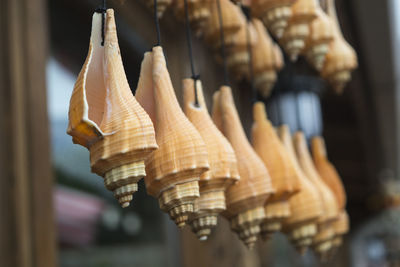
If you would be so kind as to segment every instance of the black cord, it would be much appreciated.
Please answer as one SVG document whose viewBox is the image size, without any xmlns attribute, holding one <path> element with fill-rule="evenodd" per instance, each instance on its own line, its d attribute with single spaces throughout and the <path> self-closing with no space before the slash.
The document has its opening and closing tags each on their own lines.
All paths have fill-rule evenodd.
<svg viewBox="0 0 400 267">
<path fill-rule="evenodd" d="M 199 75 L 196 75 L 194 64 L 193 52 L 192 43 L 192 38 L 189 20 L 189 16 L 188 5 L 187 0 L 184 0 L 185 20 L 186 35 L 188 47 L 190 63 L 191 66 L 192 78 L 194 81 L 194 87 L 195 99 L 194 106 L 199 107 L 198 95 L 197 88 L 197 80 L 199 79 Z"/>
<path fill-rule="evenodd" d="M 107 8 L 106 4 L 106 0 L 103 0 L 103 2 L 102 7 L 96 9 L 95 12 L 97 13 L 101 13 L 102 15 L 102 27 L 101 31 L 102 37 L 101 46 L 104 46 L 105 32 L 105 19 Z"/>
<path fill-rule="evenodd" d="M 254 81 L 253 62 L 253 57 L 251 39 L 250 29 L 251 17 L 251 11 L 249 7 L 242 6 L 242 10 L 245 15 L 247 19 L 246 31 L 246 35 L 247 49 L 249 57 L 249 76 L 250 84 L 252 95 L 252 100 L 253 104 L 257 102 L 258 98 L 257 97 L 257 91 L 254 85 Z"/>
<path fill-rule="evenodd" d="M 220 26 L 220 31 L 221 49 L 221 54 L 223 62 L 224 81 L 224 84 L 228 86 L 229 86 L 229 81 L 227 63 L 227 57 L 225 49 L 225 44 L 223 26 L 223 20 L 221 8 L 220 0 L 215 1 L 217 2 L 218 13 Z"/>
<path fill-rule="evenodd" d="M 157 38 L 157 42 L 155 46 L 160 46 L 161 44 L 161 39 L 160 28 L 158 14 L 157 10 L 158 10 L 157 0 L 154 0 L 154 17 L 156 29 Z"/>
</svg>

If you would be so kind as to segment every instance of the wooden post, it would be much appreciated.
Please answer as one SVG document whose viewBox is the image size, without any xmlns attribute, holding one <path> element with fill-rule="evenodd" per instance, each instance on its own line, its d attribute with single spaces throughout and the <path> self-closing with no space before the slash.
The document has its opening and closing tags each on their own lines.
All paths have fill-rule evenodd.
<svg viewBox="0 0 400 267">
<path fill-rule="evenodd" d="M 56 265 L 55 226 L 52 204 L 52 181 L 50 157 L 45 78 L 45 69 L 47 50 L 46 7 L 46 0 L 8 0 L 0 2 L 0 32 L 1 36 L 0 49 L 0 186 L 0 266 L 35 267 L 52 267 Z"/>
</svg>

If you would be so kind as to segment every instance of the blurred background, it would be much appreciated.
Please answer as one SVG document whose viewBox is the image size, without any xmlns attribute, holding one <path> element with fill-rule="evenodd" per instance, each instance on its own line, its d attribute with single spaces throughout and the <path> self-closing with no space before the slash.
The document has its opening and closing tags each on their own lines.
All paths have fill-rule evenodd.
<svg viewBox="0 0 400 267">
<path fill-rule="evenodd" d="M 157 200 L 147 195 L 142 181 L 130 207 L 122 210 L 110 192 L 105 189 L 102 178 L 90 172 L 89 153 L 85 148 L 72 144 L 71 137 L 66 134 L 69 101 L 76 78 L 87 54 L 93 12 L 102 2 L 94 0 L 5 0 L 0 2 L 0 260 L 0 266 L 122 267 L 129 266 L 194 266 L 392 266 L 400 266 L 400 210 L 390 201 L 400 195 L 396 181 L 400 173 L 399 115 L 400 111 L 400 52 L 400 2 L 396 0 L 336 0 L 339 19 L 345 38 L 358 51 L 359 67 L 342 95 L 338 96 L 313 71 L 303 59 L 294 64 L 289 63 L 281 73 L 272 95 L 266 102 L 269 116 L 275 125 L 288 123 L 292 131 L 303 130 L 307 137 L 323 135 L 326 141 L 329 158 L 339 171 L 348 196 L 347 208 L 351 222 L 351 231 L 345 238 L 344 244 L 332 260 L 321 264 L 311 251 L 300 257 L 283 234 L 277 234 L 267 243 L 260 242 L 254 250 L 248 251 L 230 230 L 228 222 L 221 218 L 220 223 L 209 241 L 200 243 L 188 229 L 178 230 L 165 214 L 160 211 Z M 108 6 L 115 9 L 120 47 L 128 80 L 132 89 L 136 88 L 143 53 L 151 48 L 156 39 L 152 13 L 138 0 L 108 0 Z M 167 11 L 161 20 L 162 42 L 178 100 L 182 101 L 181 80 L 190 76 L 184 25 L 175 19 L 173 14 Z M 212 93 L 223 83 L 221 67 L 214 60 L 211 52 L 200 39 L 193 38 L 196 65 L 201 75 L 207 101 L 210 105 Z M 236 82 L 232 84 L 238 110 L 247 133 L 252 123 L 251 92 L 247 82 Z M 294 80 L 288 85 L 288 79 Z"/>
</svg>

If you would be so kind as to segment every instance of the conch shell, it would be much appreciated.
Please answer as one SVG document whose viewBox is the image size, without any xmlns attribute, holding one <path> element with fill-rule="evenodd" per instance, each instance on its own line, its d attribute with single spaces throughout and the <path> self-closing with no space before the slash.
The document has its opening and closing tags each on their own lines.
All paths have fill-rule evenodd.
<svg viewBox="0 0 400 267">
<path fill-rule="evenodd" d="M 268 170 L 271 177 L 272 184 L 276 191 L 273 196 L 269 198 L 265 206 L 265 210 L 267 217 L 261 225 L 261 234 L 266 240 L 272 233 L 281 230 L 281 221 L 290 216 L 290 207 L 288 202 L 289 198 L 300 191 L 300 179 L 296 174 L 295 168 L 289 159 L 289 154 L 279 139 L 271 123 L 267 118 L 263 102 L 256 102 L 253 107 L 254 122 L 252 128 L 252 141 L 253 147 L 256 152 L 263 161 Z"/>
<path fill-rule="evenodd" d="M 317 0 L 297 0 L 292 6 L 292 15 L 289 21 L 289 23 L 280 39 L 280 42 L 292 61 L 296 61 L 298 57 L 301 52 L 305 47 L 305 43 L 310 33 L 308 24 L 315 19 L 317 15 L 316 11 L 319 6 Z"/>
<path fill-rule="evenodd" d="M 195 31 L 197 35 L 201 35 L 206 26 L 208 21 L 211 14 L 210 9 L 212 0 L 188 0 L 188 15 L 190 23 L 192 27 Z M 173 5 L 176 17 L 183 20 L 185 16 L 184 0 L 174 0 L 174 5 Z"/>
<path fill-rule="evenodd" d="M 226 44 L 232 43 L 231 39 L 246 23 L 245 17 L 239 8 L 229 0 L 219 0 L 221 7 L 222 25 L 224 36 L 225 46 L 229 46 Z M 210 9 L 211 13 L 207 24 L 204 30 L 204 39 L 213 49 L 217 50 L 221 45 L 221 41 L 220 34 L 221 28 L 219 15 L 218 10 L 217 1 L 215 0 Z"/>
<path fill-rule="evenodd" d="M 226 197 L 227 211 L 224 215 L 230 220 L 232 229 L 238 233 L 240 239 L 243 240 L 247 247 L 252 248 L 257 240 L 257 236 L 260 232 L 260 224 L 265 218 L 264 206 L 266 201 L 274 191 L 268 171 L 262 161 L 255 152 L 249 143 L 242 127 L 237 110 L 236 110 L 232 94 L 230 87 L 222 86 L 221 89 L 214 94 L 213 120 L 230 142 L 235 152 L 238 164 L 240 179 L 237 183 L 229 187 L 226 192 Z"/>
<path fill-rule="evenodd" d="M 252 0 L 251 6 L 254 16 L 261 18 L 266 26 L 272 33 L 277 39 L 281 38 L 292 14 L 291 5 L 297 0 Z"/>
<path fill-rule="evenodd" d="M 338 94 L 342 93 L 345 86 L 351 79 L 351 73 L 358 65 L 357 56 L 353 48 L 347 43 L 342 34 L 340 28 L 336 13 L 335 5 L 334 0 L 328 0 L 328 16 L 332 19 L 334 27 L 334 38 L 330 45 L 321 74 L 324 79 L 328 80 Z"/>
<path fill-rule="evenodd" d="M 184 79 L 183 84 L 184 110 L 186 115 L 199 132 L 207 147 L 210 170 L 202 174 L 199 181 L 200 191 L 200 197 L 196 201 L 197 210 L 190 220 L 190 225 L 200 240 L 206 240 L 211 232 L 211 228 L 216 227 L 218 214 L 222 211 L 226 209 L 225 198 L 225 190 L 235 182 L 239 180 L 239 175 L 235 153 L 232 147 L 228 141 L 218 129 L 213 122 L 208 112 L 203 93 L 201 82 L 197 79 L 196 89 L 198 100 L 198 105 L 195 104 L 195 88 L 193 79 Z"/>
<path fill-rule="evenodd" d="M 263 97 L 269 97 L 272 88 L 276 81 L 277 77 L 276 72 L 281 69 L 283 64 L 282 55 L 279 49 L 270 37 L 261 21 L 257 19 L 253 19 L 252 22 L 257 33 L 257 42 L 253 45 L 252 54 L 252 58 L 254 77 L 254 85 Z"/>
<path fill-rule="evenodd" d="M 105 20 L 105 35 L 104 46 L 101 45 L 102 14 L 97 13 L 93 14 L 92 30 L 88 55 L 76 82 L 70 101 L 69 122 L 67 133 L 73 137 L 73 142 L 89 148 L 92 172 L 104 177 L 104 183 L 108 190 L 113 191 L 115 196 L 123 207 L 127 207 L 132 199 L 132 195 L 137 189 L 137 182 L 146 175 L 144 161 L 157 147 L 153 125 L 151 120 L 132 94 L 126 78 L 119 49 L 113 10 L 108 8 Z"/>
<path fill-rule="evenodd" d="M 157 15 L 160 19 L 162 17 L 164 13 L 168 6 L 170 6 L 173 0 L 157 0 Z M 145 4 L 151 9 L 153 10 L 154 8 L 154 0 L 144 0 Z"/>
<path fill-rule="evenodd" d="M 313 248 L 322 258 L 326 255 L 332 247 L 332 240 L 334 236 L 334 232 L 332 226 L 332 222 L 339 216 L 339 208 L 335 196 L 328 186 L 324 183 L 316 170 L 310 155 L 304 135 L 301 131 L 294 134 L 293 140 L 295 148 L 300 165 L 307 176 L 319 191 L 324 210 L 323 216 L 319 217 L 318 224 L 318 233 L 313 240 Z"/>
<path fill-rule="evenodd" d="M 209 169 L 207 150 L 206 146 L 199 133 L 186 117 L 178 104 L 167 68 L 165 59 L 161 46 L 153 47 L 152 53 L 146 53 L 142 65 L 141 78 L 147 76 L 146 82 L 141 83 L 137 90 L 137 99 L 146 108 L 153 119 L 156 131 L 156 139 L 159 146 L 158 150 L 154 151 L 146 161 L 146 172 L 145 183 L 148 194 L 158 198 L 161 209 L 168 213 L 179 227 L 183 227 L 194 210 L 194 200 L 199 197 L 199 187 L 198 182 L 202 174 Z"/>
<path fill-rule="evenodd" d="M 310 34 L 306 42 L 305 55 L 308 60 L 316 70 L 320 71 L 323 66 L 325 61 L 325 57 L 329 50 L 329 46 L 333 38 L 333 22 L 323 10 L 319 6 L 316 11 L 317 17 L 309 25 L 310 30 Z"/>
<path fill-rule="evenodd" d="M 304 253 L 307 248 L 312 244 L 312 240 L 317 232 L 317 223 L 318 219 L 323 213 L 323 207 L 320 202 L 320 197 L 319 192 L 312 182 L 310 182 L 303 172 L 298 162 L 296 157 L 290 132 L 287 125 L 283 125 L 278 128 L 278 134 L 288 153 L 288 158 L 286 159 L 295 169 L 295 174 L 298 178 L 301 188 L 300 192 L 292 196 L 289 200 L 290 210 L 291 214 L 289 218 L 284 221 L 283 230 L 287 233 L 289 238 L 300 253 Z"/>
<path fill-rule="evenodd" d="M 349 228 L 348 216 L 345 210 L 346 202 L 346 195 L 343 184 L 338 173 L 333 165 L 329 161 L 327 158 L 325 143 L 323 138 L 319 136 L 311 138 L 311 146 L 313 157 L 314 163 L 317 170 L 321 177 L 334 194 L 336 198 L 338 204 L 338 208 L 341 210 L 339 215 L 333 223 L 333 228 L 335 232 L 335 237 L 333 241 L 333 245 L 337 247 L 341 244 L 342 236 L 348 232 Z"/>
</svg>

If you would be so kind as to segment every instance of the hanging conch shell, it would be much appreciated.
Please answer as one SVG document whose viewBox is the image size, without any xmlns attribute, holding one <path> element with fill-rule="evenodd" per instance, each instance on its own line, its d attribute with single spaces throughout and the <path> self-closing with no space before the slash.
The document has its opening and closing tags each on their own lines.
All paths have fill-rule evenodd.
<svg viewBox="0 0 400 267">
<path fill-rule="evenodd" d="M 204 29 L 211 14 L 210 9 L 212 0 L 188 0 L 188 15 L 191 26 L 199 36 Z M 175 13 L 177 18 L 184 20 L 185 14 L 184 4 L 184 0 L 174 0 L 174 7 Z"/>
<path fill-rule="evenodd" d="M 210 170 L 202 174 L 199 181 L 200 191 L 200 197 L 196 201 L 198 209 L 192 217 L 190 224 L 193 230 L 200 240 L 206 240 L 211 232 L 211 228 L 215 227 L 217 223 L 217 217 L 220 212 L 226 209 L 225 200 L 225 190 L 239 179 L 239 175 L 235 153 L 229 142 L 216 127 L 208 113 L 202 90 L 201 82 L 197 80 L 196 88 L 198 99 L 198 106 L 195 105 L 195 91 L 193 79 L 186 79 L 183 81 L 184 107 L 185 114 L 199 132 L 207 147 Z"/>
<path fill-rule="evenodd" d="M 300 182 L 292 162 L 288 160 L 289 156 L 287 151 L 279 139 L 271 123 L 267 118 L 264 105 L 261 101 L 254 104 L 253 111 L 254 121 L 252 129 L 252 142 L 254 149 L 263 161 L 268 170 L 271 177 L 272 184 L 276 191 L 273 196 L 269 198 L 265 207 L 265 211 L 267 215 L 267 219 L 261 224 L 261 233 L 264 238 L 268 238 L 272 233 L 281 229 L 281 221 L 290 216 L 290 209 L 288 199 L 293 195 L 299 192 L 300 188 Z"/>
<path fill-rule="evenodd" d="M 146 108 L 153 109 L 148 111 L 154 119 L 154 123 L 156 131 L 156 139 L 159 146 L 158 150 L 154 151 L 146 161 L 146 175 L 145 180 L 147 192 L 159 200 L 160 207 L 163 211 L 167 212 L 179 227 L 183 227 L 194 210 L 194 200 L 199 197 L 199 187 L 198 182 L 202 174 L 209 169 L 206 145 L 198 132 L 185 116 L 178 104 L 166 65 L 165 59 L 161 46 L 153 47 L 152 53 L 146 53 L 142 65 L 141 78 L 152 74 L 152 85 L 150 77 L 145 79 L 149 82 L 142 82 L 137 90 L 137 99 Z M 145 102 L 153 102 L 150 104 Z"/>
<path fill-rule="evenodd" d="M 275 37 L 280 38 L 283 34 L 284 31 L 288 24 L 288 20 L 289 20 L 292 14 L 291 5 L 297 0 L 252 0 L 252 11 L 255 16 L 261 18 L 265 24 Z"/>
<path fill-rule="evenodd" d="M 73 135 L 73 142 L 84 146 L 90 150 L 91 168 L 93 172 L 103 177 L 105 185 L 114 195 L 123 207 L 127 207 L 132 199 L 132 195 L 137 189 L 137 182 L 146 175 L 144 161 L 157 147 L 153 125 L 149 117 L 133 96 L 126 78 L 119 49 L 113 10 L 108 8 L 106 16 L 104 48 L 101 44 L 102 14 L 95 13 L 93 16 L 91 37 L 88 56 L 76 82 L 70 102 L 68 134 Z"/>
<path fill-rule="evenodd" d="M 229 0 L 219 0 L 221 5 L 221 13 L 223 25 L 222 26 L 224 35 L 225 47 L 232 42 L 233 35 L 239 31 L 246 23 L 245 17 L 239 8 Z M 211 6 L 211 14 L 209 19 L 207 25 L 204 30 L 204 37 L 206 41 L 212 48 L 217 49 L 221 46 L 220 30 L 221 30 L 220 20 L 218 10 L 217 1 L 212 1 L 214 2 Z"/>
<path fill-rule="evenodd" d="M 318 219 L 323 213 L 323 207 L 320 202 L 319 192 L 313 184 L 308 179 L 303 172 L 297 160 L 288 126 L 287 125 L 283 125 L 278 128 L 279 136 L 288 153 L 287 161 L 295 168 L 295 174 L 300 183 L 301 188 L 300 192 L 292 196 L 289 200 L 291 216 L 284 221 L 283 230 L 287 233 L 289 238 L 294 244 L 297 250 L 302 253 L 312 244 L 312 240 L 317 232 L 317 223 Z"/>
<path fill-rule="evenodd" d="M 321 177 L 335 195 L 338 205 L 339 209 L 341 210 L 340 214 L 337 219 L 333 222 L 333 226 L 335 234 L 335 238 L 333 242 L 333 246 L 339 246 L 342 240 L 342 236 L 348 232 L 349 228 L 348 218 L 347 214 L 345 210 L 346 202 L 346 194 L 341 180 L 335 168 L 329 161 L 327 158 L 325 143 L 323 138 L 318 136 L 319 137 L 313 137 L 311 141 L 311 146 L 313 157 L 314 163 L 317 170 Z"/>
<path fill-rule="evenodd" d="M 293 61 L 297 60 L 299 54 L 305 47 L 305 42 L 308 37 L 310 32 L 308 24 L 316 18 L 316 11 L 319 6 L 317 0 L 297 0 L 292 6 L 292 15 L 286 28 L 280 40 L 281 43 L 284 49 L 288 54 L 291 60 Z"/>
<path fill-rule="evenodd" d="M 265 218 L 264 205 L 269 196 L 274 192 L 268 171 L 262 161 L 255 152 L 249 143 L 242 127 L 237 111 L 235 107 L 231 89 L 226 86 L 222 86 L 220 90 L 214 94 L 213 118 L 216 124 L 231 143 L 237 157 L 240 179 L 237 183 L 229 187 L 226 192 L 227 213 L 225 214 L 231 222 L 232 229 L 238 233 L 239 237 L 249 248 L 253 247 L 257 239 L 257 236 L 260 232 L 260 224 Z"/>
<path fill-rule="evenodd" d="M 226 48 L 227 54 L 227 64 L 236 79 L 240 79 L 244 77 L 248 74 L 250 58 L 248 48 L 248 37 L 250 42 L 250 46 L 254 47 L 257 41 L 257 33 L 252 23 L 245 23 L 235 35 L 232 35 L 232 39 L 228 42 L 226 42 L 227 46 Z"/>
<path fill-rule="evenodd" d="M 335 196 L 328 186 L 324 183 L 316 170 L 310 155 L 304 135 L 301 131 L 294 134 L 293 140 L 296 152 L 300 165 L 307 176 L 309 178 L 319 191 L 324 210 L 324 214 L 318 219 L 318 233 L 313 240 L 313 248 L 322 258 L 332 247 L 332 240 L 334 236 L 334 232 L 332 226 L 332 222 L 338 217 L 339 213 L 338 205 Z"/>
<path fill-rule="evenodd" d="M 261 21 L 257 19 L 253 19 L 252 22 L 257 33 L 257 41 L 254 45 L 252 51 L 252 57 L 254 77 L 254 85 L 263 97 L 269 97 L 272 88 L 275 83 L 277 78 L 276 71 L 281 68 L 282 60 L 281 55 L 277 49 L 278 49 L 268 34 L 264 26 Z"/>
<path fill-rule="evenodd" d="M 163 15 L 168 6 L 170 6 L 173 0 L 157 0 L 157 14 L 160 19 Z M 154 9 L 154 0 L 144 0 L 146 5 L 152 10 Z"/>
<path fill-rule="evenodd" d="M 337 93 L 342 93 L 345 85 L 351 78 L 351 73 L 358 65 L 357 56 L 354 50 L 346 41 L 343 36 L 341 31 L 336 13 L 335 5 L 334 0 L 328 0 L 328 16 L 332 19 L 334 27 L 334 38 L 330 45 L 329 50 L 326 56 L 325 63 L 322 69 L 321 73 L 324 78 L 329 81 Z"/>
<path fill-rule="evenodd" d="M 277 71 L 281 70 L 284 66 L 284 62 L 282 52 L 280 47 L 276 44 L 274 44 L 274 56 L 275 67 L 276 71 Z"/>
<path fill-rule="evenodd" d="M 325 57 L 328 52 L 330 43 L 333 39 L 333 22 L 319 6 L 316 12 L 318 16 L 310 24 L 310 34 L 306 42 L 305 54 L 308 60 L 313 66 L 316 70 L 320 71 L 324 65 Z"/>
</svg>

